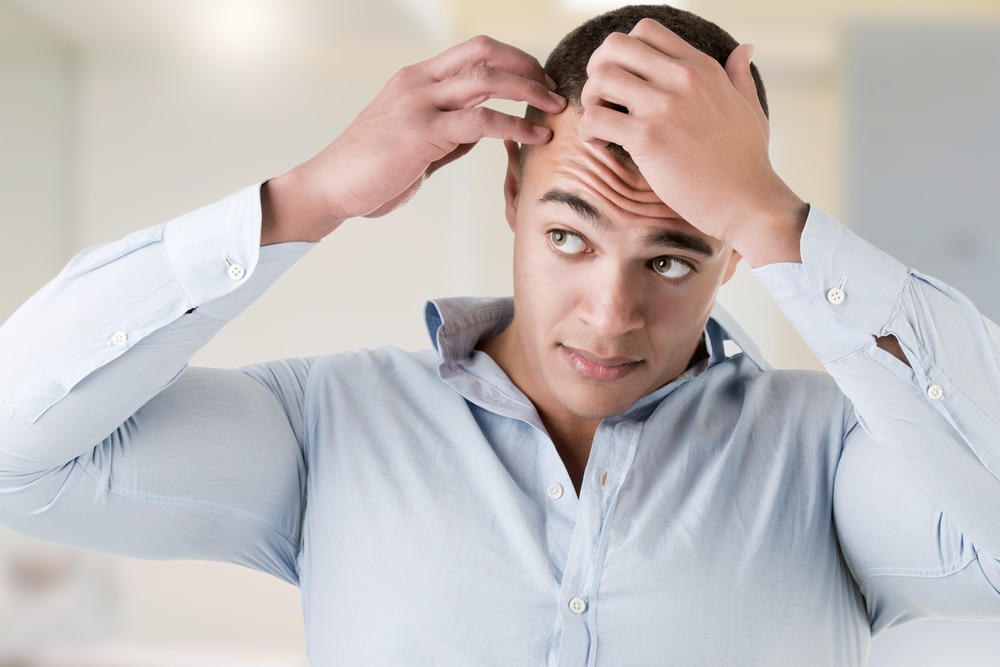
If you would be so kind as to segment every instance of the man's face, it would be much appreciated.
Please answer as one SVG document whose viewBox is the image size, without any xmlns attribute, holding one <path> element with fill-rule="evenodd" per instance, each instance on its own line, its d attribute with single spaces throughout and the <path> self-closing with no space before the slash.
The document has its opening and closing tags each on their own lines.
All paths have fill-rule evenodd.
<svg viewBox="0 0 1000 667">
<path fill-rule="evenodd" d="M 698 232 L 661 201 L 634 167 L 622 165 L 607 150 L 582 143 L 577 134 L 578 115 L 573 109 L 548 119 L 554 135 L 550 143 L 532 148 L 519 174 L 516 146 L 508 146 L 511 161 L 505 188 L 507 220 L 514 232 L 514 321 L 505 333 L 500 362 L 516 384 L 535 403 L 543 417 L 600 419 L 622 412 L 636 400 L 682 374 L 696 353 L 719 286 L 730 278 L 740 257 L 722 242 Z"/>
</svg>

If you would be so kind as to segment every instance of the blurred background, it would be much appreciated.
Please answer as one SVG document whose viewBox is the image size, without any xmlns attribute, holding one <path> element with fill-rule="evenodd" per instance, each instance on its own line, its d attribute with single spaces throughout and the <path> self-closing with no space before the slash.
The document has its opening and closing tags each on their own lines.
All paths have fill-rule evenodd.
<svg viewBox="0 0 1000 667">
<path fill-rule="evenodd" d="M 0 322 L 84 247 L 163 221 L 283 171 L 323 148 L 396 70 L 475 34 L 486 33 L 544 57 L 558 38 L 586 17 L 617 4 L 593 0 L 342 0 L 0 0 Z M 1000 0 L 689 0 L 680 5 L 722 24 L 740 41 L 752 41 L 771 97 L 773 162 L 796 191 L 909 264 L 951 282 L 973 296 L 987 315 L 1000 319 L 995 261 L 1000 255 Z M 0 531 L 0 667 L 305 665 L 296 589 L 240 568 L 198 563 L 150 563 L 70 551 Z M 502 216 L 503 147 L 486 142 L 456 166 L 436 174 L 413 203 L 385 220 L 350 222 L 312 253 L 196 358 L 196 364 L 223 366 L 391 343 L 410 348 L 427 347 L 420 316 L 423 300 L 437 295 L 510 293 L 510 235 Z M 872 666 L 996 665 L 1000 659 L 1000 623 L 925 621 L 888 631 L 873 641 Z M 777 367 L 818 367 L 816 362 L 750 275 L 743 270 L 721 296 Z"/>
</svg>

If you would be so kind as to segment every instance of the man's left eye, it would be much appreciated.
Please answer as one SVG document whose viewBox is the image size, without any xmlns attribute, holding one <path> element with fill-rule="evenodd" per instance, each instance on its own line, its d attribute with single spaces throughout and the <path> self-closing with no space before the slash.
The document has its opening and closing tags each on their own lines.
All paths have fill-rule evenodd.
<svg viewBox="0 0 1000 667">
<path fill-rule="evenodd" d="M 666 256 L 660 256 L 651 261 L 651 267 L 660 275 L 668 278 L 677 279 L 685 277 L 693 271 L 693 267 L 688 262 L 674 257 Z"/>
</svg>

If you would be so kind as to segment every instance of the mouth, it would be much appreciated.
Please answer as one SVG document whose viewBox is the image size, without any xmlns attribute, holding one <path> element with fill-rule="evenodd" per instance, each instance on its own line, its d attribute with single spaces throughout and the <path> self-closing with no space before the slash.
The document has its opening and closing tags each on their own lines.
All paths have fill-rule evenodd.
<svg viewBox="0 0 1000 667">
<path fill-rule="evenodd" d="M 563 345 L 561 348 L 571 368 L 578 374 L 586 378 L 603 381 L 612 381 L 621 379 L 633 372 L 642 362 L 633 358 L 624 356 L 604 357 L 582 350 Z"/>
</svg>

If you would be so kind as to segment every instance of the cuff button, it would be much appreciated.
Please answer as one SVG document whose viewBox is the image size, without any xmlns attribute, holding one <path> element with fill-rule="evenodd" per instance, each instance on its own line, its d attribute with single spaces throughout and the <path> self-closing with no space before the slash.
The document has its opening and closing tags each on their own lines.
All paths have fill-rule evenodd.
<svg viewBox="0 0 1000 667">
<path fill-rule="evenodd" d="M 241 280 L 246 276 L 246 272 L 243 266 L 239 264 L 231 264 L 228 269 L 228 275 L 232 280 L 237 281 Z"/>
</svg>

